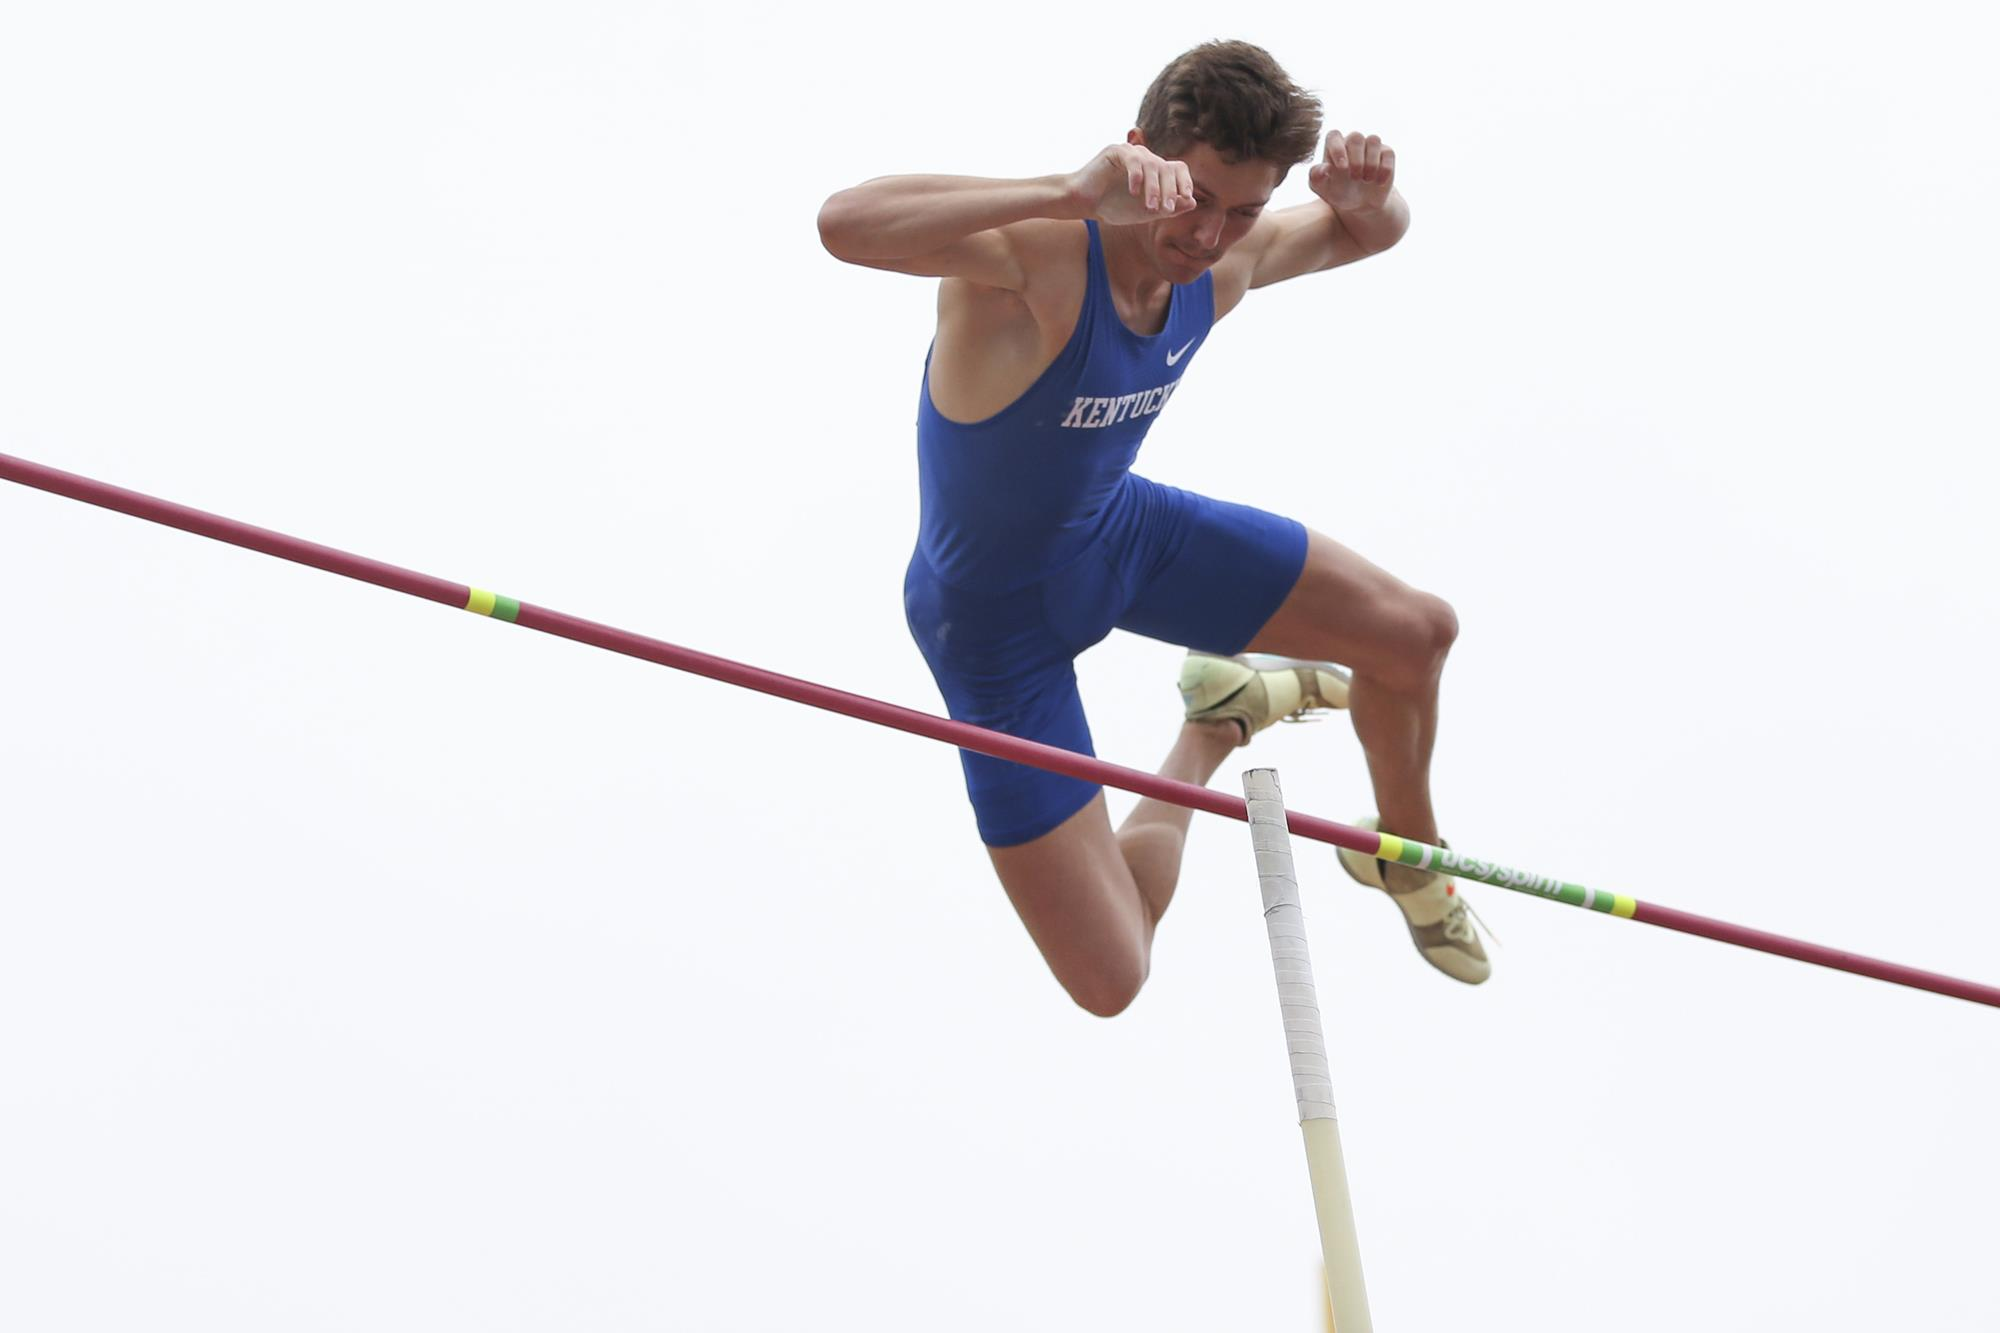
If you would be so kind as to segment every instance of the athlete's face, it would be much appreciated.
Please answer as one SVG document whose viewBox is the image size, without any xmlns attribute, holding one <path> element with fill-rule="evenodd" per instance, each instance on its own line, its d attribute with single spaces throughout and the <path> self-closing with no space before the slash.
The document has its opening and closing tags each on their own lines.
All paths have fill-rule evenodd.
<svg viewBox="0 0 2000 1333">
<path fill-rule="evenodd" d="M 1208 145 L 1196 142 L 1173 158 L 1187 165 L 1192 178 L 1197 206 L 1189 212 L 1145 224 L 1151 257 L 1157 270 L 1170 281 L 1181 285 L 1195 280 L 1249 232 L 1286 172 L 1279 165 L 1256 159 L 1230 163 Z M 1144 143 L 1136 129 L 1130 134 L 1130 142 Z"/>
</svg>

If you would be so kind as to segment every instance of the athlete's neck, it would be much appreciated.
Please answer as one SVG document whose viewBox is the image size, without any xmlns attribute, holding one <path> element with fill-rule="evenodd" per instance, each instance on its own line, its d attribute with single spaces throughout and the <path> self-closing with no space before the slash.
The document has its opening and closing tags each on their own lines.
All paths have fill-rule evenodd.
<svg viewBox="0 0 2000 1333">
<path fill-rule="evenodd" d="M 1157 322 L 1170 299 L 1171 282 L 1153 263 L 1138 227 L 1099 225 L 1107 278 L 1115 300 L 1130 322 L 1149 326 Z"/>
</svg>

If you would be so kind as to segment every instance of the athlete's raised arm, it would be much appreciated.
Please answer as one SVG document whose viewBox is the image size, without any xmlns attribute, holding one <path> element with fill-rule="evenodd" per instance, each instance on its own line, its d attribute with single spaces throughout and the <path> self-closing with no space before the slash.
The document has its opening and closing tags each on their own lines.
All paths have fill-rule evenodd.
<svg viewBox="0 0 2000 1333">
<path fill-rule="evenodd" d="M 1234 274 L 1217 273 L 1220 284 L 1232 277 L 1246 287 L 1255 288 L 1344 264 L 1384 251 L 1400 239 L 1409 226 L 1409 207 L 1395 187 L 1395 152 L 1377 136 L 1333 131 L 1326 136 L 1322 157 L 1308 171 L 1309 184 L 1317 200 L 1265 215 L 1232 256 Z"/>
<path fill-rule="evenodd" d="M 881 177 L 834 194 L 822 206 L 817 220 L 823 245 L 834 256 L 850 263 L 921 275 L 961 277 L 990 287 L 1021 291 L 1027 278 L 1010 228 L 1038 219 L 1095 219 L 1112 224 L 1144 222 L 1194 208 L 1192 180 L 1184 163 L 1163 159 L 1141 145 L 1122 143 L 1108 146 L 1075 172 L 1018 180 L 929 175 Z"/>
</svg>

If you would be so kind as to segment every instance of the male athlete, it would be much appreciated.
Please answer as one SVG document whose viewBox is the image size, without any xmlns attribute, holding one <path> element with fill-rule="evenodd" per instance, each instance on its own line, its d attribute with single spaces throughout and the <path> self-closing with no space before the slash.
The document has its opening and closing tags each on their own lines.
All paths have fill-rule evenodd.
<svg viewBox="0 0 2000 1333">
<path fill-rule="evenodd" d="M 1394 187 L 1395 154 L 1375 136 L 1320 134 L 1319 106 L 1258 46 L 1214 41 L 1174 59 L 1143 96 L 1136 128 L 1074 172 L 1018 181 L 936 176 L 881 177 L 831 196 L 818 217 L 825 248 L 848 263 L 940 278 L 937 325 L 918 408 L 921 529 L 905 582 L 906 617 L 954 719 L 1092 754 L 1072 660 L 1117 627 L 1191 648 L 1180 678 L 1186 721 L 1160 773 L 1204 785 L 1232 749 L 1280 718 L 1345 704 L 1367 758 L 1382 828 L 1435 845 L 1440 841 L 1428 787 L 1440 675 L 1457 627 L 1451 608 L 1293 520 L 1156 484 L 1128 471 L 1143 438 L 1218 321 L 1252 290 L 1383 252 L 1407 230 L 1409 209 Z M 1191 811 L 1144 798 L 1114 834 L 1099 786 L 963 750 L 963 766 L 980 833 L 1007 894 L 1058 980 L 1083 1009 L 1109 1017 L 1129 1005 L 1148 974 L 1151 938 L 1176 886 Z M 1457 980 L 1477 984 L 1490 974 L 1485 952 L 1449 879 L 1341 851 L 1349 874 L 1392 895 L 1425 959 Z M 1293 165 L 1311 159 L 1312 203 L 1267 213 L 1264 205 Z"/>
</svg>

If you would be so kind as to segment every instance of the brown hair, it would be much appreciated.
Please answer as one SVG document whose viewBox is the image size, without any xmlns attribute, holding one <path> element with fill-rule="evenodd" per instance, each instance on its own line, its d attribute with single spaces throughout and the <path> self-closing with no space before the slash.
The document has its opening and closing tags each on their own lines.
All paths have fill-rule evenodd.
<svg viewBox="0 0 2000 1333">
<path fill-rule="evenodd" d="M 1204 142 L 1230 162 L 1261 158 L 1285 169 L 1317 155 L 1322 109 L 1318 99 L 1296 85 L 1265 49 L 1246 42 L 1217 40 L 1197 46 L 1172 60 L 1147 89 L 1140 106 L 1137 123 L 1148 147 L 1165 157 L 1184 152 L 1192 142 Z"/>
</svg>

